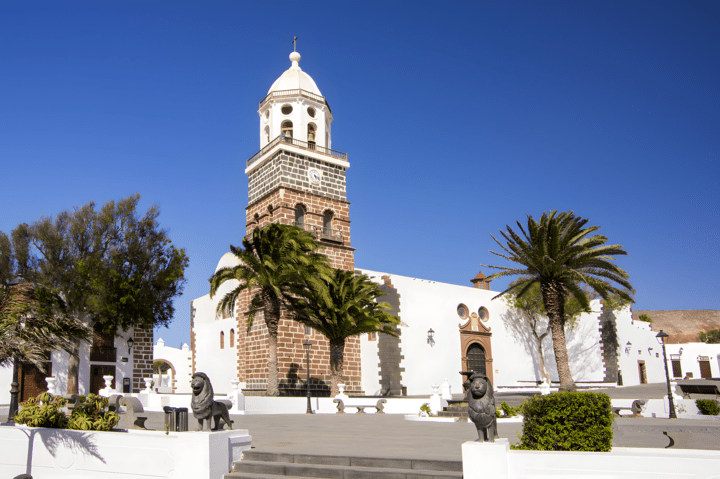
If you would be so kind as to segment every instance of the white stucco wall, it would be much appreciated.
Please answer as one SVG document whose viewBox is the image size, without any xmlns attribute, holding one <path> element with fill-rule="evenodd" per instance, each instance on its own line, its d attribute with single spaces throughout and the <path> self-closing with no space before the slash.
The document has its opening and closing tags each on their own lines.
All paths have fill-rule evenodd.
<svg viewBox="0 0 720 479">
<path fill-rule="evenodd" d="M 413 278 L 366 270 L 361 270 L 381 285 L 383 276 L 388 276 L 400 295 L 401 347 L 403 358 L 399 367 L 406 369 L 402 374 L 402 384 L 410 395 L 431 393 L 432 384 L 442 384 L 447 377 L 453 392 L 462 391 L 461 362 L 462 356 L 459 327 L 466 322 L 458 316 L 457 309 L 460 304 L 466 305 L 470 312 L 478 312 L 481 307 L 487 308 L 489 319 L 484 324 L 491 329 L 494 386 L 524 385 L 542 378 L 536 346 L 528 328 L 518 321 L 515 313 L 502 298 L 492 299 L 498 292 Z M 618 360 L 624 385 L 640 384 L 638 361 L 644 360 L 648 382 L 665 382 L 661 347 L 648 323 L 633 322 L 630 308 L 615 312 L 619 343 Z M 602 382 L 605 374 L 602 358 L 600 324 L 601 305 L 598 299 L 591 303 L 592 312 L 581 315 L 573 327 L 566 327 L 566 340 L 573 379 L 578 382 Z M 362 352 L 363 387 L 367 393 L 380 391 L 378 346 L 364 335 L 361 342 Z M 551 336 L 547 335 L 543 343 L 546 366 L 553 381 L 558 381 Z M 427 341 L 428 331 L 431 327 L 435 331 L 433 347 Z M 720 375 L 717 351 L 714 355 L 713 369 Z M 699 376 L 699 367 L 695 361 L 696 376 Z M 625 345 L 629 340 L 632 346 L 626 350 Z M 692 352 L 694 358 L 701 354 Z"/>
<path fill-rule="evenodd" d="M 166 361 L 174 367 L 175 393 L 191 393 L 190 383 L 191 379 L 192 358 L 190 349 L 187 344 L 183 344 L 181 348 L 168 347 L 160 337 L 153 348 L 153 357 L 155 361 L 161 359 Z M 160 382 L 156 380 L 156 385 Z M 171 383 L 167 386 L 172 387 Z"/>
<path fill-rule="evenodd" d="M 710 364 L 712 378 L 720 378 L 720 344 L 692 343 L 685 343 L 683 344 L 670 344 L 666 345 L 669 375 L 673 380 L 673 371 L 672 364 L 673 354 L 678 356 L 681 363 L 682 373 L 681 378 L 674 378 L 677 379 L 685 378 L 688 373 L 692 373 L 694 379 L 701 378 L 700 367 L 699 361 L 700 357 L 707 357 Z"/>
</svg>

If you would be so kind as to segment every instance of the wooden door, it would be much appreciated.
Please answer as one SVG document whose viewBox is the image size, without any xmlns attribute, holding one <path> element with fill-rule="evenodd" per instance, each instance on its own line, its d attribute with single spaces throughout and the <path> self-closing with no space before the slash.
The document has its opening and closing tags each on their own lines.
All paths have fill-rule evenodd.
<svg viewBox="0 0 720 479">
<path fill-rule="evenodd" d="M 486 357 L 484 348 L 480 344 L 476 343 L 472 343 L 468 349 L 466 354 L 467 358 L 467 370 L 476 372 L 481 374 L 486 375 Z"/>
<path fill-rule="evenodd" d="M 699 360 L 700 372 L 701 378 L 712 378 L 710 363 L 709 361 L 701 360 L 700 362 Z"/>
<path fill-rule="evenodd" d="M 103 376 L 106 375 L 111 375 L 115 378 L 116 370 L 115 366 L 101 365 L 91 365 L 91 370 L 90 393 L 98 394 L 100 390 L 105 387 Z M 115 380 L 114 378 L 111 385 L 115 389 Z"/>
<path fill-rule="evenodd" d="M 45 380 L 50 374 L 51 363 L 46 362 L 41 369 L 31 363 L 21 363 L 19 375 L 20 391 L 20 403 L 32 397 L 36 397 L 40 394 L 47 391 L 47 384 Z"/>
<path fill-rule="evenodd" d="M 682 372 L 681 361 L 679 360 L 672 360 L 672 364 L 673 376 L 675 378 L 682 378 Z"/>
<path fill-rule="evenodd" d="M 639 373 L 640 384 L 647 384 L 646 366 L 644 361 L 638 361 Z"/>
</svg>

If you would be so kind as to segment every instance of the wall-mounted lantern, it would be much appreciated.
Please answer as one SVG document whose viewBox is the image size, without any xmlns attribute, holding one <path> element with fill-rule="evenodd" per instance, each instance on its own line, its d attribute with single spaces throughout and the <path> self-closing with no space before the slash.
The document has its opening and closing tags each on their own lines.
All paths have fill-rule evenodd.
<svg viewBox="0 0 720 479">
<path fill-rule="evenodd" d="M 435 333 L 432 328 L 428 330 L 427 337 L 427 343 L 431 345 L 431 347 L 434 346 L 435 343 L 434 336 Z"/>
<path fill-rule="evenodd" d="M 629 355 L 632 347 L 632 344 L 629 340 L 626 345 L 625 352 L 625 353 Z"/>
<path fill-rule="evenodd" d="M 133 338 L 129 338 L 127 341 L 128 350 L 128 354 L 130 354 L 132 349 L 134 345 L 134 341 Z"/>
</svg>

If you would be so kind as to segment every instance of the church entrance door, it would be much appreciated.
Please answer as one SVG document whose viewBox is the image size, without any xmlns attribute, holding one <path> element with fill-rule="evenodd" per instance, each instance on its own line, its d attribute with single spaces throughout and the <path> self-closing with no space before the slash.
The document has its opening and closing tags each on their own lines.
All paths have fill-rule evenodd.
<svg viewBox="0 0 720 479">
<path fill-rule="evenodd" d="M 486 375 L 486 367 L 485 350 L 479 343 L 474 343 L 470 345 L 467 351 L 467 370 Z"/>
</svg>

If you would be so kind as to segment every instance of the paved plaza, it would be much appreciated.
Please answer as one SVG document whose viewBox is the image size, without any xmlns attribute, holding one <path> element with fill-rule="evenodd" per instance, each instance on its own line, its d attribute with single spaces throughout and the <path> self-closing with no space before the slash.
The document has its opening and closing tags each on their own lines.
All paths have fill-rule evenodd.
<svg viewBox="0 0 720 479">
<path fill-rule="evenodd" d="M 248 429 L 254 450 L 264 452 L 394 458 L 401 459 L 430 459 L 461 460 L 461 443 L 478 439 L 474 425 L 463 420 L 453 423 L 422 422 L 406 420 L 404 415 L 346 414 L 274 414 L 270 415 L 231 415 L 235 429 Z M 637 447 L 664 448 L 670 443 L 662 431 L 667 431 L 669 435 L 680 432 L 685 439 L 685 448 L 720 450 L 720 420 L 705 419 L 616 418 L 613 445 L 617 447 Z M 647 385 L 601 390 L 616 398 L 660 398 L 666 390 L 664 384 Z M 522 423 L 499 423 L 498 430 L 500 437 L 508 438 L 511 443 L 517 443 L 522 429 Z M 508 394 L 498 393 L 495 398 L 498 405 L 504 401 L 512 405 L 518 404 L 531 394 L 526 393 Z M 147 424 L 149 429 L 164 430 L 163 413 L 149 412 Z M 197 424 L 190 414 L 188 427 L 193 431 Z"/>
</svg>

